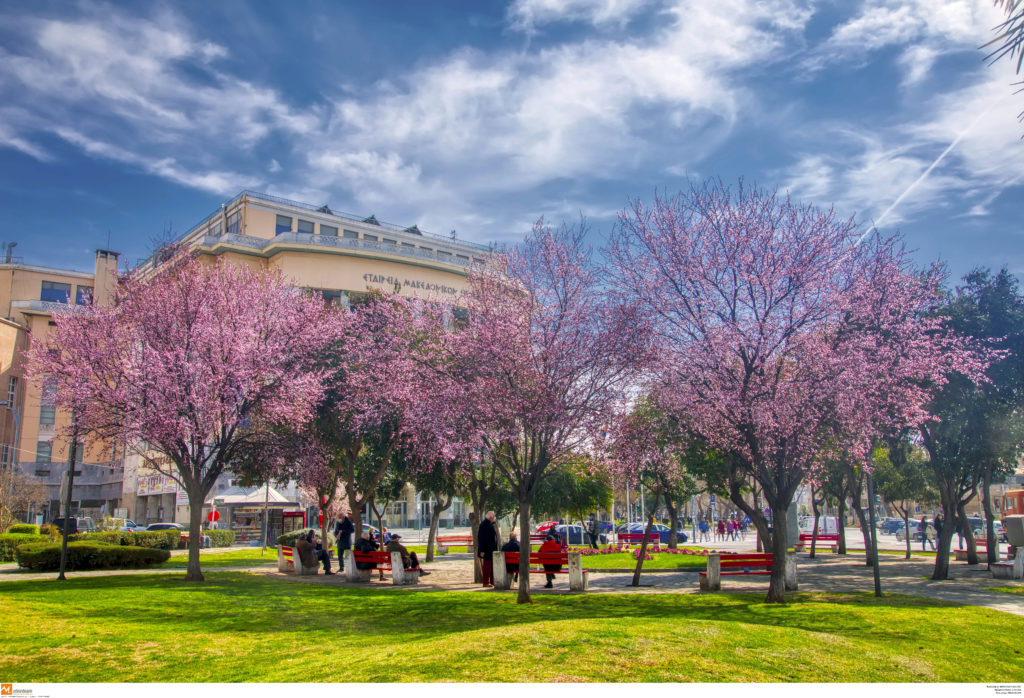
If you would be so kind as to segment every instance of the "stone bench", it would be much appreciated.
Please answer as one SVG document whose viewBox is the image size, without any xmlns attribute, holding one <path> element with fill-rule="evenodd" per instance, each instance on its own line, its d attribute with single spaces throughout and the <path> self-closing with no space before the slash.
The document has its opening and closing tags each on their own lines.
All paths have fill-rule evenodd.
<svg viewBox="0 0 1024 698">
<path fill-rule="evenodd" d="M 580 552 L 543 553 L 537 552 L 531 552 L 529 556 L 531 568 L 529 573 L 544 574 L 568 574 L 570 590 L 582 592 L 588 590 L 588 572 L 582 568 Z M 503 553 L 499 551 L 492 554 L 494 577 L 494 589 L 499 590 L 507 590 L 511 588 L 513 575 L 518 571 L 520 552 L 507 552 Z M 555 564 L 568 567 L 568 570 L 556 572 L 546 572 L 543 568 L 544 564 Z"/>
<path fill-rule="evenodd" d="M 356 582 L 371 582 L 374 574 L 383 575 L 383 571 L 390 571 L 393 585 L 409 585 L 418 584 L 421 569 L 404 569 L 401 553 L 397 552 L 375 551 L 367 553 L 359 553 L 347 548 L 345 552 L 345 568 L 344 573 L 347 581 Z M 357 563 L 369 563 L 374 564 L 375 568 L 365 569 L 357 569 Z"/>
<path fill-rule="evenodd" d="M 289 546 L 277 546 L 278 562 L 278 571 L 302 576 L 318 574 L 320 566 L 319 561 L 315 564 L 311 566 L 307 566 L 301 565 L 301 560 L 297 566 L 295 562 L 297 554 L 294 548 Z"/>
</svg>

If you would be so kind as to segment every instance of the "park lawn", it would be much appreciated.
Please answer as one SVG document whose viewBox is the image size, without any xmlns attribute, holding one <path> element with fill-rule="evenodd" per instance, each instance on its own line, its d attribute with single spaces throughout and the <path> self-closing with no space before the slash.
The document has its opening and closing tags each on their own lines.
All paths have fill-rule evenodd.
<svg viewBox="0 0 1024 698">
<path fill-rule="evenodd" d="M 268 548 L 265 554 L 261 555 L 262 547 L 247 547 L 223 551 L 200 551 L 200 562 L 201 568 L 212 567 L 241 566 L 256 566 L 266 564 L 277 564 L 277 549 L 273 547 Z M 187 553 L 175 555 L 158 567 L 163 569 L 174 568 L 186 568 L 188 563 L 188 557 Z"/>
<path fill-rule="evenodd" d="M 1024 586 L 1005 586 L 1003 587 L 996 587 L 986 588 L 987 591 L 991 591 L 1024 596 Z"/>
<path fill-rule="evenodd" d="M 702 570 L 706 568 L 706 557 L 698 555 L 659 553 L 650 553 L 652 560 L 644 560 L 644 568 L 661 569 L 689 569 Z M 632 554 L 623 552 L 582 556 L 581 561 L 583 568 L 597 570 L 613 568 L 635 568 L 636 560 Z"/>
<path fill-rule="evenodd" d="M 9 582 L 0 586 L 0 614 L 5 650 L 0 657 L 0 675 L 13 682 L 248 682 L 520 681 L 528 677 L 531 681 L 880 682 L 1022 682 L 1024 658 L 1005 641 L 1021 632 L 1021 618 L 977 607 L 962 607 L 915 597 L 876 597 L 866 594 L 800 594 L 785 606 L 763 604 L 761 595 L 719 594 L 616 594 L 538 595 L 532 605 L 516 605 L 513 593 L 432 592 L 382 587 L 353 589 L 214 570 L 203 584 L 165 575 L 118 576 L 72 579 L 65 583 Z"/>
</svg>

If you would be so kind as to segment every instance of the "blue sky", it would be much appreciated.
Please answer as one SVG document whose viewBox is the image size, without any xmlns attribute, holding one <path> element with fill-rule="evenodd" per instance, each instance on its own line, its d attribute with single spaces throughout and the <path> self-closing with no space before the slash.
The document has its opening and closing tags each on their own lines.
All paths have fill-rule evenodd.
<svg viewBox="0 0 1024 698">
<path fill-rule="evenodd" d="M 165 229 L 180 234 L 243 189 L 253 189 L 339 210 L 480 241 L 513 242 L 541 215 L 553 222 L 587 216 L 598 235 L 607 232 L 627 199 L 685 187 L 687 178 L 742 178 L 903 234 L 921 263 L 942 258 L 957 278 L 975 265 L 1007 267 L 1024 277 L 1024 126 L 1015 118 L 1024 108 L 1010 61 L 986 67 L 982 50 L 1000 16 L 990 0 L 515 0 L 504 2 L 221 2 L 172 3 L 0 2 L 0 206 L 8 221 L 2 241 L 16 240 L 25 262 L 88 270 L 96 247 L 118 249 L 131 261 L 144 257 Z M 923 180 L 918 179 L 954 141 L 955 145 Z"/>
</svg>

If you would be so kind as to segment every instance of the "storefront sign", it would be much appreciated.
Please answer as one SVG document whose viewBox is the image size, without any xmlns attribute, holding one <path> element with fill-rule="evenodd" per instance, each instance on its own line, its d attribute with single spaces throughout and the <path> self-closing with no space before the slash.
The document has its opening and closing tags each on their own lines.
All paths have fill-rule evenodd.
<svg viewBox="0 0 1024 698">
<path fill-rule="evenodd" d="M 179 485 L 174 479 L 168 476 L 158 474 L 156 475 L 141 476 L 138 478 L 137 495 L 141 496 L 171 494 L 179 492 Z M 187 504 L 187 495 L 185 503 Z"/>
<path fill-rule="evenodd" d="M 449 286 L 426 281 L 413 279 L 367 273 L 363 277 L 364 281 L 368 283 L 386 285 L 393 288 L 400 287 L 412 290 L 418 290 L 432 292 L 437 292 L 450 295 L 457 295 L 458 291 L 456 288 Z"/>
</svg>

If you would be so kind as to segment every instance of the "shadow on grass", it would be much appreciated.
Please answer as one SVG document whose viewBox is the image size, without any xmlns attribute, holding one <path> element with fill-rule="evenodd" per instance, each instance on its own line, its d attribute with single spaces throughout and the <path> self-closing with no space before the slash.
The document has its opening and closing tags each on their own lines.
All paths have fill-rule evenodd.
<svg viewBox="0 0 1024 698">
<path fill-rule="evenodd" d="M 599 594 L 537 597 L 532 605 L 517 605 L 514 595 L 347 588 L 307 584 L 232 572 L 211 572 L 205 582 L 187 582 L 180 577 L 159 575 L 83 578 L 55 584 L 15 582 L 5 584 L 1 593 L 10 603 L 61 607 L 65 616 L 102 621 L 111 618 L 142 625 L 157 624 L 163 632 L 252 633 L 366 633 L 369 628 L 378 636 L 399 636 L 406 639 L 552 621 L 632 619 L 664 619 L 772 626 L 876 640 L 917 637 L 913 624 L 904 623 L 901 611 L 956 608 L 962 605 L 919 597 L 889 596 L 879 599 L 868 593 L 794 594 L 787 605 L 764 604 L 761 594 Z"/>
</svg>

